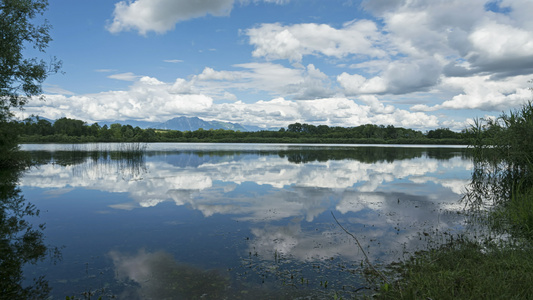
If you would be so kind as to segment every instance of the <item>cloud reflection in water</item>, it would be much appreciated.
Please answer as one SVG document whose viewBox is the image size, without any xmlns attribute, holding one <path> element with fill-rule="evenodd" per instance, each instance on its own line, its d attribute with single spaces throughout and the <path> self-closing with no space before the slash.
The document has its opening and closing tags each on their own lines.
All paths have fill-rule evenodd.
<svg viewBox="0 0 533 300">
<path fill-rule="evenodd" d="M 71 188 L 93 189 L 113 193 L 126 193 L 132 201 L 109 205 L 113 208 L 130 210 L 152 207 L 167 200 L 200 212 L 205 216 L 226 215 L 237 221 L 251 222 L 253 236 L 248 247 L 266 258 L 272 258 L 274 253 L 292 256 L 302 261 L 340 256 L 354 260 L 359 254 L 354 249 L 353 242 L 334 226 L 315 231 L 310 227 L 312 222 L 333 223 L 332 218 L 324 213 L 334 209 L 338 218 L 368 245 L 370 257 L 383 259 L 384 254 L 394 257 L 402 256 L 404 248 L 417 248 L 425 242 L 419 235 L 421 225 L 434 230 L 446 230 L 457 227 L 459 216 L 445 212 L 460 210 L 458 203 L 464 185 L 468 183 L 472 162 L 460 156 L 449 155 L 442 159 L 435 159 L 422 152 L 403 159 L 348 158 L 299 160 L 297 164 L 289 161 L 289 156 L 272 154 L 262 155 L 245 153 L 213 154 L 198 152 L 174 152 L 150 155 L 144 160 L 142 176 L 124 176 L 125 170 L 118 171 L 110 167 L 103 167 L 89 160 L 76 165 L 45 164 L 27 174 L 21 181 L 22 185 L 57 190 Z M 293 220 L 286 224 L 274 224 L 283 220 Z"/>
<path fill-rule="evenodd" d="M 142 249 L 136 254 L 130 255 L 115 251 L 111 251 L 108 255 L 113 261 L 115 272 L 117 279 L 126 282 L 134 282 L 118 298 L 123 299 L 221 299 L 229 282 L 228 278 L 215 271 L 205 271 L 190 265 L 180 263 L 176 261 L 172 255 L 166 252 L 162 251 L 151 253 Z"/>
</svg>

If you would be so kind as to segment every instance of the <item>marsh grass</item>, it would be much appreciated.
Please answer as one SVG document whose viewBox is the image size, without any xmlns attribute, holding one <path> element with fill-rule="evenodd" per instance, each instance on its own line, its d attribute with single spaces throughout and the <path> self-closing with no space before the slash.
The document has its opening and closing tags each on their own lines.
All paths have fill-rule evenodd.
<svg viewBox="0 0 533 300">
<path fill-rule="evenodd" d="M 384 299 L 526 299 L 533 294 L 533 252 L 531 248 L 514 247 L 507 245 L 503 247 L 495 243 L 483 244 L 470 241 L 465 239 L 444 245 L 439 248 L 417 253 L 410 259 L 395 266 L 395 270 L 402 276 L 402 280 L 396 282 L 393 288 L 386 292 L 381 293 L 377 298 Z"/>
<path fill-rule="evenodd" d="M 471 130 L 475 140 L 472 148 L 474 156 L 474 167 L 471 181 L 464 196 L 465 212 L 469 217 L 469 222 L 485 234 L 463 236 L 439 247 L 416 253 L 409 259 L 389 267 L 390 272 L 398 274 L 398 278 L 390 288 L 381 290 L 377 297 L 381 299 L 531 299 L 533 294 L 533 203 L 533 103 L 529 102 L 520 108 L 493 120 L 476 121 Z"/>
<path fill-rule="evenodd" d="M 525 191 L 517 191 L 513 192 L 509 200 L 505 204 L 498 207 L 492 212 L 489 214 L 490 224 L 495 231 L 500 232 L 509 232 L 516 238 L 520 238 L 533 242 L 533 187 Z"/>
</svg>

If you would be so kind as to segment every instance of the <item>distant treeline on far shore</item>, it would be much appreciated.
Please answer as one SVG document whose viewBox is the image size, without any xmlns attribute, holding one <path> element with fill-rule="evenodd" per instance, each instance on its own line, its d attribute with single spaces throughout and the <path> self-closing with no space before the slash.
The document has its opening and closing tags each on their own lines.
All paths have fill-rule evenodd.
<svg viewBox="0 0 533 300">
<path fill-rule="evenodd" d="M 129 125 L 114 124 L 101 126 L 96 123 L 89 125 L 81 120 L 65 118 L 58 119 L 53 123 L 47 120 L 37 117 L 18 122 L 11 122 L 12 129 L 19 133 L 21 143 L 80 143 L 103 142 L 201 142 L 224 143 L 313 143 L 360 144 L 468 144 L 474 137 L 472 133 L 466 129 L 460 132 L 455 132 L 447 128 L 441 128 L 424 132 L 399 127 L 369 124 L 352 127 L 336 127 L 324 125 L 315 125 L 295 123 L 276 131 L 265 131 L 243 132 L 230 130 L 218 129 L 187 131 L 152 129 L 143 129 Z"/>
</svg>

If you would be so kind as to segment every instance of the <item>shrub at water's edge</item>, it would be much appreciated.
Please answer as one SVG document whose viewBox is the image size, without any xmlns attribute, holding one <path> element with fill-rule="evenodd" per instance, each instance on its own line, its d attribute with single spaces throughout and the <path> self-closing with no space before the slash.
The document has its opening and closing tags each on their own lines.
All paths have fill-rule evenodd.
<svg viewBox="0 0 533 300">
<path fill-rule="evenodd" d="M 533 104 L 529 102 L 517 110 L 504 114 L 500 118 L 488 121 L 482 125 L 480 121 L 473 131 L 483 133 L 489 132 L 490 139 L 480 139 L 473 145 L 475 162 L 472 183 L 465 198 L 470 208 L 478 210 L 485 207 L 492 208 L 487 216 L 493 229 L 505 232 L 509 231 L 515 236 L 533 238 L 533 154 Z"/>
<path fill-rule="evenodd" d="M 474 137 L 471 147 L 474 154 L 474 167 L 471 180 L 464 198 L 465 204 L 465 213 L 482 234 L 473 234 L 452 239 L 449 243 L 436 248 L 414 254 L 410 259 L 389 267 L 399 279 L 391 286 L 381 290 L 378 297 L 385 299 L 526 299 L 533 294 L 533 246 L 533 177 L 532 173 L 533 139 L 533 106 L 530 101 L 519 109 L 501 115 L 497 120 L 478 120 L 469 133 Z"/>
<path fill-rule="evenodd" d="M 17 170 L 29 166 L 29 158 L 25 152 L 19 151 L 18 141 L 16 132 L 13 131 L 9 123 L 0 120 L 0 169 L 13 169 Z"/>
</svg>

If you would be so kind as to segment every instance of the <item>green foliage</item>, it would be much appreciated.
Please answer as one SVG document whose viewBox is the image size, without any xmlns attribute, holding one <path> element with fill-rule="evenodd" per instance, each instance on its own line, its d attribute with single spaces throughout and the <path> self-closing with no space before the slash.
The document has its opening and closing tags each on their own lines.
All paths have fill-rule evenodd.
<svg viewBox="0 0 533 300">
<path fill-rule="evenodd" d="M 88 128 L 86 125 L 86 123 L 80 120 L 76 120 L 67 118 L 60 118 L 54 122 L 53 127 L 53 132 L 69 136 L 83 136 L 87 134 Z"/>
<path fill-rule="evenodd" d="M 33 23 L 37 16 L 43 14 L 48 4 L 47 0 L 0 0 L 0 34 L 1 38 L 0 49 L 0 154 L 0 166 L 10 166 L 17 165 L 17 137 L 10 122 L 12 115 L 11 109 L 24 107 L 30 97 L 41 95 L 42 91 L 41 85 L 50 73 L 54 73 L 59 70 L 61 63 L 54 59 L 48 63 L 43 60 L 25 57 L 27 47 L 29 46 L 41 52 L 44 51 L 51 39 L 48 33 L 50 26 L 46 20 L 40 26 Z"/>
<path fill-rule="evenodd" d="M 509 220 L 510 225 L 516 235 L 523 234 L 527 239 L 533 240 L 533 187 L 526 191 L 521 191 L 520 187 L 517 191 L 513 192 L 510 200 L 503 210 L 503 217 Z"/>
<path fill-rule="evenodd" d="M 419 131 L 391 126 L 381 126 L 369 124 L 350 128 L 295 123 L 289 125 L 287 129 L 282 128 L 278 131 L 267 131 L 247 132 L 219 129 L 188 131 L 143 129 L 129 125 L 122 125 L 117 123 L 100 127 L 97 123 L 88 125 L 82 121 L 64 118 L 57 120 L 51 128 L 48 123 L 37 118 L 18 123 L 22 141 L 28 143 L 39 143 L 43 142 L 62 143 L 107 142 L 200 142 L 223 143 L 304 143 L 357 144 L 467 144 L 468 140 L 463 133 L 456 133 L 447 129 L 440 130 L 447 133 L 430 138 Z"/>
<path fill-rule="evenodd" d="M 529 102 L 518 109 L 502 114 L 498 119 L 476 120 L 474 125 L 464 133 L 472 142 L 474 165 L 471 182 L 464 198 L 470 222 L 486 232 L 484 236 L 462 237 L 438 248 L 417 253 L 409 260 L 392 267 L 399 277 L 392 289 L 382 289 L 378 298 L 387 299 L 528 299 L 533 293 L 533 288 L 530 284 L 533 279 L 533 190 L 532 160 L 533 150 L 533 104 Z"/>
<path fill-rule="evenodd" d="M 533 210 L 527 208 L 531 206 L 533 191 L 533 104 L 529 102 L 520 108 L 502 115 L 497 120 L 478 120 L 471 130 L 473 136 L 475 136 L 473 147 L 475 155 L 473 177 L 469 192 L 466 198 L 471 207 L 482 207 L 490 205 L 495 207 L 494 211 L 497 216 L 506 215 L 505 219 L 514 227 L 531 228 L 527 220 L 533 219 Z M 522 225 L 515 222 L 527 222 Z"/>
<path fill-rule="evenodd" d="M 427 133 L 427 137 L 431 139 L 443 139 L 460 138 L 460 133 L 457 133 L 452 131 L 448 128 L 440 128 L 435 130 L 431 130 Z"/>
<path fill-rule="evenodd" d="M 529 248 L 522 248 L 502 247 L 494 243 L 482 244 L 462 239 L 432 250 L 418 253 L 409 260 L 394 267 L 402 277 L 393 288 L 386 290 L 382 289 L 379 298 L 384 299 L 526 299 L 533 294 L 533 287 L 529 284 L 533 279 L 533 251 Z"/>
<path fill-rule="evenodd" d="M 62 64 L 54 59 L 50 63 L 34 58 L 24 58 L 24 51 L 28 45 L 43 53 L 51 39 L 48 33 L 51 27 L 46 20 L 40 25 L 36 25 L 31 22 L 39 15 L 42 15 L 48 6 L 48 0 L 1 0 L 0 5 L 0 31 L 2 35 L 2 42 L 0 46 L 0 101 L 3 117 L 8 116 L 10 107 L 22 107 L 31 96 L 42 94 L 41 84 L 51 72 L 57 72 Z"/>
<path fill-rule="evenodd" d="M 31 22 L 39 15 L 42 15 L 48 5 L 48 0 L 1 0 L 0 5 L 0 31 L 2 35 L 2 42 L 0 46 L 0 92 L 2 108 L 7 109 L 11 107 L 22 107 L 27 101 L 27 97 L 41 94 L 41 84 L 46 78 L 50 70 L 57 71 L 59 67 L 58 62 L 47 63 L 36 58 L 24 58 L 24 51 L 28 45 L 42 52 L 51 40 L 48 33 L 50 26 L 47 21 L 40 25 L 36 25 Z"/>
<path fill-rule="evenodd" d="M 0 121 L 0 169 L 4 169 L 13 168 L 17 169 L 24 166 L 27 166 L 29 162 L 26 154 L 19 151 L 19 147 L 17 143 L 16 125 L 10 122 L 6 122 Z"/>
</svg>

